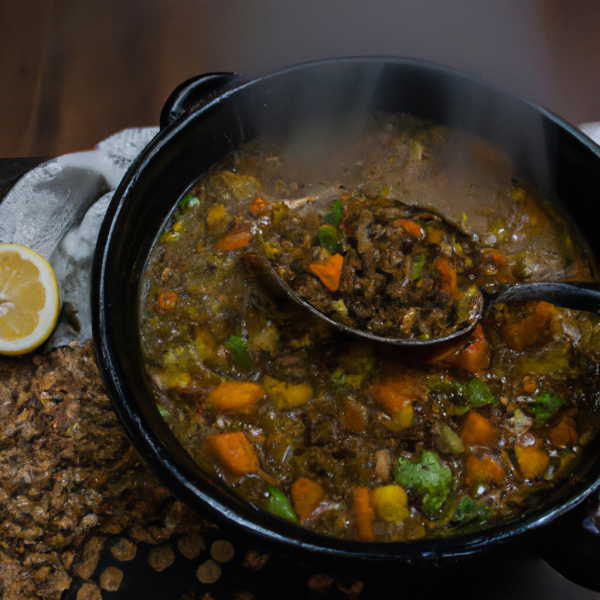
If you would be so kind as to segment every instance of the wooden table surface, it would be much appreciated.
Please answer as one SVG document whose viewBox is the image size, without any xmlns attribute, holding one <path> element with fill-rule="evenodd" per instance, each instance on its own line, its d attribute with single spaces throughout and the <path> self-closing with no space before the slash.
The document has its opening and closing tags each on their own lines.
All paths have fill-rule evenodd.
<svg viewBox="0 0 600 600">
<path fill-rule="evenodd" d="M 182 81 L 201 72 L 234 71 L 250 76 L 307 60 L 344 55 L 385 55 L 410 56 L 444 63 L 476 75 L 544 105 L 576 124 L 600 119 L 600 3 L 596 0 L 403 0 L 304 0 L 300 2 L 271 0 L 0 0 L 0 157 L 54 155 L 87 148 L 124 127 L 157 124 L 161 106 L 171 90 Z"/>
</svg>

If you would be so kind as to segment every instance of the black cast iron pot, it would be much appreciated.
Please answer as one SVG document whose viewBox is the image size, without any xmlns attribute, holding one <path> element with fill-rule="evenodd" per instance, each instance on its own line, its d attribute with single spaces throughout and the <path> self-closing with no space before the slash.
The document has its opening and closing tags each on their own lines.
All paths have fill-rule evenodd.
<svg viewBox="0 0 600 600">
<path fill-rule="evenodd" d="M 548 111 L 459 72 L 416 60 L 385 58 L 358 58 L 315 62 L 248 81 L 233 74 L 211 74 L 187 81 L 173 92 L 161 115 L 161 132 L 134 162 L 114 194 L 99 236 L 93 270 L 93 310 L 95 351 L 105 386 L 132 444 L 161 480 L 176 495 L 233 534 L 270 551 L 325 568 L 355 568 L 368 562 L 369 568 L 394 564 L 394 573 L 403 563 L 453 560 L 479 552 L 540 528 L 580 504 L 600 486 L 599 444 L 590 447 L 572 482 L 556 491 L 542 506 L 494 527 L 466 535 L 407 543 L 367 543 L 336 539 L 316 534 L 247 504 L 223 484 L 204 473 L 181 446 L 158 413 L 144 374 L 137 321 L 138 286 L 145 261 L 157 234 L 177 202 L 201 174 L 233 150 L 258 135 L 284 140 L 307 122 L 335 123 L 342 116 L 381 111 L 407 112 L 469 131 L 506 149 L 518 167 L 518 175 L 567 208 L 595 255 L 600 257 L 600 236 L 596 235 L 600 216 L 600 149 L 582 133 Z M 540 545 L 546 548 L 579 540 L 583 534 L 580 515 L 568 525 L 563 539 L 543 537 Z M 579 541 L 569 553 L 581 562 L 586 555 Z"/>
</svg>

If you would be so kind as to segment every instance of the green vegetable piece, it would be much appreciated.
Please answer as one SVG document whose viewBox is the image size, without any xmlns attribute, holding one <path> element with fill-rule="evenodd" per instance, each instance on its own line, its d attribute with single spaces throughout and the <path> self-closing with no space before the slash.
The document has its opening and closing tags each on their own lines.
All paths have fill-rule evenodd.
<svg viewBox="0 0 600 600">
<path fill-rule="evenodd" d="M 299 522 L 297 517 L 288 498 L 280 491 L 272 485 L 268 485 L 269 496 L 263 507 L 266 511 L 272 514 L 296 523 Z"/>
<path fill-rule="evenodd" d="M 184 209 L 189 206 L 192 207 L 197 206 L 200 204 L 199 200 L 191 194 L 187 194 L 186 196 L 179 201 L 178 206 L 181 210 L 185 210 Z"/>
<path fill-rule="evenodd" d="M 370 344 L 356 345 L 345 355 L 341 357 L 340 364 L 330 377 L 329 382 L 334 387 L 336 392 L 344 390 L 356 390 L 360 388 L 370 375 L 375 364 L 373 353 L 373 348 Z"/>
<path fill-rule="evenodd" d="M 332 225 L 336 227 L 340 224 L 344 216 L 344 208 L 342 202 L 339 200 L 335 200 L 332 204 L 329 210 L 323 217 L 323 221 Z"/>
<path fill-rule="evenodd" d="M 419 254 L 411 257 L 411 279 L 414 280 L 418 279 L 422 277 L 426 258 L 425 254 Z"/>
<path fill-rule="evenodd" d="M 396 479 L 399 484 L 410 489 L 423 496 L 422 509 L 427 516 L 434 517 L 440 509 L 448 496 L 452 479 L 452 471 L 442 463 L 435 452 L 424 450 L 418 463 L 414 463 L 400 456 L 396 473 Z"/>
<path fill-rule="evenodd" d="M 462 393 L 462 385 L 457 381 L 442 373 L 440 374 L 431 375 L 427 378 L 426 385 L 432 392 L 447 395 L 453 397 Z"/>
<path fill-rule="evenodd" d="M 488 404 L 497 405 L 498 403 L 490 389 L 484 381 L 476 377 L 470 380 L 467 384 L 462 387 L 462 396 L 469 405 L 476 407 L 481 407 Z"/>
<path fill-rule="evenodd" d="M 464 445 L 460 437 L 447 425 L 443 423 L 439 425 L 439 432 L 438 445 L 441 450 L 453 456 L 458 456 L 464 452 Z"/>
<path fill-rule="evenodd" d="M 154 315 L 155 314 L 151 312 L 153 311 L 147 310 L 145 310 L 144 313 L 144 317 L 147 318 L 152 318 Z"/>
<path fill-rule="evenodd" d="M 526 410 L 534 416 L 536 425 L 540 425 L 547 421 L 560 406 L 564 404 L 564 400 L 550 392 L 543 392 L 537 396 L 533 404 L 526 407 Z"/>
<path fill-rule="evenodd" d="M 453 520 L 460 522 L 465 522 L 469 521 L 473 519 L 477 516 L 477 511 L 475 507 L 475 503 L 472 499 L 468 497 L 464 497 L 459 504 L 455 513 Z"/>
<path fill-rule="evenodd" d="M 163 418 L 170 416 L 170 411 L 169 411 L 159 404 L 156 404 L 157 408 L 160 414 Z"/>
<path fill-rule="evenodd" d="M 490 518 L 492 515 L 491 509 L 482 502 L 476 502 L 468 497 L 464 497 L 458 505 L 452 521 L 464 523 L 479 517 L 481 522 Z"/>
<path fill-rule="evenodd" d="M 244 369 L 251 369 L 254 365 L 253 361 L 249 353 L 246 342 L 243 338 L 231 335 L 224 345 L 233 355 L 235 364 Z"/>
<path fill-rule="evenodd" d="M 340 234 L 334 225 L 327 224 L 319 227 L 318 236 L 320 245 L 328 251 L 332 255 L 342 252 L 342 247 Z"/>
<path fill-rule="evenodd" d="M 286 217 L 289 212 L 289 207 L 285 204 L 279 202 L 275 202 L 272 209 L 273 217 L 273 222 L 278 223 L 282 221 Z"/>
</svg>

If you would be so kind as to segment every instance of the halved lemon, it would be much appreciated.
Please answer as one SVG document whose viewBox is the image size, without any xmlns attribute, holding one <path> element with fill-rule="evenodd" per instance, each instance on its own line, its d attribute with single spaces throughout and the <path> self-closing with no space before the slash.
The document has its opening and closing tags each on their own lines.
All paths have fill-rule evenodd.
<svg viewBox="0 0 600 600">
<path fill-rule="evenodd" d="M 60 300 L 57 280 L 52 266 L 40 255 L 26 247 L 14 244 L 0 244 L 0 354 L 9 355 L 19 355 L 32 351 L 40 345 L 50 336 L 57 322 L 60 310 Z"/>
</svg>

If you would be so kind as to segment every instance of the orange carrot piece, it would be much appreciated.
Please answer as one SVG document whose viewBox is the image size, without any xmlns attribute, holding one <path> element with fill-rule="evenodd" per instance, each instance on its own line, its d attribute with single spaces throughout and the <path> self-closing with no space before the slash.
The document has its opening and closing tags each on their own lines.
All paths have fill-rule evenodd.
<svg viewBox="0 0 600 600">
<path fill-rule="evenodd" d="M 269 204 L 265 200 L 258 196 L 251 205 L 251 209 L 254 214 L 258 216 L 258 215 L 263 214 L 269 210 Z"/>
<path fill-rule="evenodd" d="M 389 413 L 393 414 L 403 409 L 406 405 L 418 400 L 423 396 L 423 389 L 414 378 L 408 375 L 401 375 L 394 378 L 390 378 L 376 385 L 372 391 L 372 396 L 378 405 Z"/>
<path fill-rule="evenodd" d="M 460 356 L 460 366 L 465 370 L 473 374 L 483 370 L 489 369 L 491 362 L 491 349 L 485 338 L 481 324 L 477 324 L 474 333 L 475 340 L 467 346 Z"/>
<path fill-rule="evenodd" d="M 214 248 L 219 251 L 230 251 L 238 249 L 248 245 L 255 235 L 253 233 L 245 230 L 239 230 L 233 229 L 222 236 L 215 244 Z"/>
<path fill-rule="evenodd" d="M 527 393 L 531 394 L 535 393 L 535 392 L 537 388 L 537 383 L 535 379 L 531 376 L 525 376 L 522 381 L 523 390 Z"/>
<path fill-rule="evenodd" d="M 485 456 L 480 459 L 471 454 L 466 461 L 466 466 L 465 481 L 467 485 L 489 484 L 493 482 L 500 485 L 504 480 L 505 476 L 503 468 L 489 456 Z"/>
<path fill-rule="evenodd" d="M 441 276 L 441 282 L 440 291 L 447 293 L 453 298 L 457 298 L 459 295 L 457 284 L 457 273 L 449 258 L 445 256 L 441 256 L 435 261 L 435 266 Z"/>
<path fill-rule="evenodd" d="M 578 442 L 578 438 L 575 421 L 570 417 L 565 417 L 550 433 L 550 440 L 553 446 L 560 448 L 564 448 L 571 444 L 575 444 Z"/>
<path fill-rule="evenodd" d="M 323 261 L 319 260 L 312 263 L 309 266 L 310 271 L 319 278 L 329 291 L 334 292 L 338 290 L 340 282 L 343 261 L 343 257 L 339 254 L 336 254 Z"/>
<path fill-rule="evenodd" d="M 406 219 L 399 219 L 394 221 L 394 225 L 402 227 L 409 235 L 418 239 L 424 237 L 425 233 L 422 227 L 413 221 Z"/>
<path fill-rule="evenodd" d="M 220 384 L 209 393 L 206 402 L 214 406 L 220 410 L 236 414 L 249 414 L 253 409 L 256 403 L 265 396 L 265 391 L 262 386 L 256 383 L 231 381 L 227 381 Z"/>
<path fill-rule="evenodd" d="M 489 421 L 481 415 L 473 410 L 470 410 L 465 419 L 462 426 L 460 436 L 464 444 L 468 446 L 484 446 L 488 447 L 494 445 L 497 439 L 496 431 Z"/>
<path fill-rule="evenodd" d="M 372 521 L 376 518 L 370 500 L 370 492 L 368 488 L 362 487 L 356 487 L 353 492 L 353 497 L 354 501 L 352 511 L 356 526 L 359 540 L 364 541 L 375 541 L 375 538 L 372 527 Z"/>
<path fill-rule="evenodd" d="M 294 481 L 291 487 L 291 497 L 295 511 L 301 523 L 306 523 L 319 507 L 326 497 L 326 493 L 320 484 L 304 477 L 300 477 Z"/>
<path fill-rule="evenodd" d="M 259 469 L 259 462 L 252 446 L 245 436 L 243 432 L 232 432 L 228 433 L 215 434 L 207 438 L 205 444 L 207 451 L 227 469 L 234 474 L 239 475 L 245 475 L 249 473 L 256 473 Z"/>
<path fill-rule="evenodd" d="M 520 470 L 525 479 L 533 479 L 542 475 L 548 467 L 549 463 L 549 455 L 547 451 L 534 445 L 524 447 L 519 444 L 515 444 L 515 453 Z"/>
<path fill-rule="evenodd" d="M 552 318 L 557 312 L 556 308 L 552 304 L 542 301 L 537 304 L 534 314 L 527 317 L 516 323 L 505 325 L 502 330 L 502 335 L 505 342 L 510 348 L 519 352 L 537 342 L 544 331 L 549 325 Z"/>
<path fill-rule="evenodd" d="M 166 291 L 159 294 L 158 299 L 158 311 L 160 314 L 164 314 L 176 307 L 177 301 L 177 293 L 173 291 Z"/>
</svg>

